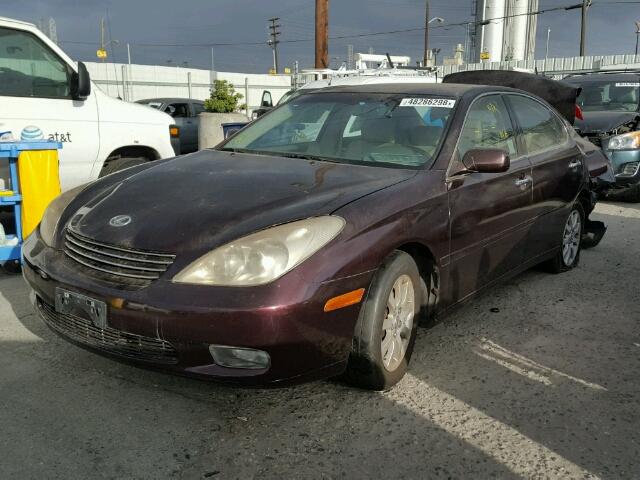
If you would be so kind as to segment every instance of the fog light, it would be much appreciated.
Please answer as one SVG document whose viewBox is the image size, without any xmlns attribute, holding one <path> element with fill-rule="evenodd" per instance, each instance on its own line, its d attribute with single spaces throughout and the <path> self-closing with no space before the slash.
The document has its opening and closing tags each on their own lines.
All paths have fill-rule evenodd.
<svg viewBox="0 0 640 480">
<path fill-rule="evenodd" d="M 244 348 L 240 348 L 217 345 L 210 345 L 209 349 L 215 363 L 221 366 L 231 368 L 258 369 L 265 369 L 269 367 L 270 363 L 270 358 L 267 352 L 259 350 Z"/>
<path fill-rule="evenodd" d="M 640 167 L 640 162 L 631 162 L 626 164 L 622 167 L 622 171 L 621 173 L 626 176 L 632 176 L 636 175 L 639 165 Z"/>
</svg>

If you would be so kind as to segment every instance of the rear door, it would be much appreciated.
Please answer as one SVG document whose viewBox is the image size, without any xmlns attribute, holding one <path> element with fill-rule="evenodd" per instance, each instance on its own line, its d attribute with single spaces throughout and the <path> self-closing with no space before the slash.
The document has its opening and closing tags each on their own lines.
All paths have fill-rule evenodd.
<svg viewBox="0 0 640 480">
<path fill-rule="evenodd" d="M 460 300 L 519 266 L 523 261 L 526 248 L 527 232 L 533 218 L 530 208 L 532 199 L 531 186 L 531 167 L 529 161 L 518 149 L 515 129 L 502 95 L 494 94 L 477 98 L 469 109 L 459 140 L 456 155 L 448 173 L 455 171 L 455 163 L 460 161 L 466 152 L 473 149 L 496 148 L 506 151 L 512 160 L 508 172 L 498 173 L 472 173 L 448 177 L 450 214 L 450 261 L 451 265 L 450 286 L 454 302 Z"/>
<path fill-rule="evenodd" d="M 530 250 L 526 253 L 529 259 L 547 253 L 559 245 L 562 232 L 568 213 L 568 209 L 578 194 L 583 184 L 584 174 L 583 156 L 567 131 L 565 124 L 554 111 L 540 101 L 526 95 L 508 94 L 507 98 L 522 135 L 522 144 L 532 166 L 533 190 L 532 211 L 537 218 L 531 230 Z"/>
</svg>

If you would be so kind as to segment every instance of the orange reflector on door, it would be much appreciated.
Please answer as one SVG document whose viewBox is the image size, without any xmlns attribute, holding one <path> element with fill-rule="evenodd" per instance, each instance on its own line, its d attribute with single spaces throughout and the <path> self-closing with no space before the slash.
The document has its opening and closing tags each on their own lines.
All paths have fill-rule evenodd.
<svg viewBox="0 0 640 480">
<path fill-rule="evenodd" d="M 328 312 L 352 305 L 357 304 L 361 301 L 366 289 L 362 288 L 332 298 L 328 300 L 325 304 L 324 308 L 324 312 Z"/>
<path fill-rule="evenodd" d="M 179 135 L 179 128 L 175 126 L 171 126 L 169 130 L 170 130 L 170 136 L 173 137 L 178 137 Z"/>
</svg>

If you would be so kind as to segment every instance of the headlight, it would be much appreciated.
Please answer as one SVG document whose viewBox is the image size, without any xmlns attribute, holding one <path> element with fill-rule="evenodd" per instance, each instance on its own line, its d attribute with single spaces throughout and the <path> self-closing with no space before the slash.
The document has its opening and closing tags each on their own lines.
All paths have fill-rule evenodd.
<svg viewBox="0 0 640 480">
<path fill-rule="evenodd" d="M 53 200 L 46 209 L 40 224 L 40 233 L 42 238 L 46 245 L 52 246 L 56 230 L 57 224 L 64 210 L 71 202 L 86 186 L 86 184 L 64 192 Z"/>
<path fill-rule="evenodd" d="M 636 131 L 624 134 L 615 136 L 610 139 L 606 149 L 613 150 L 627 150 L 640 149 L 640 131 Z"/>
<path fill-rule="evenodd" d="M 273 281 L 290 271 L 324 246 L 339 234 L 345 225 L 344 219 L 336 216 L 321 216 L 276 226 L 247 236 L 218 248 L 198 259 L 173 278 L 173 282 L 226 286 L 252 286 L 265 284 Z"/>
</svg>

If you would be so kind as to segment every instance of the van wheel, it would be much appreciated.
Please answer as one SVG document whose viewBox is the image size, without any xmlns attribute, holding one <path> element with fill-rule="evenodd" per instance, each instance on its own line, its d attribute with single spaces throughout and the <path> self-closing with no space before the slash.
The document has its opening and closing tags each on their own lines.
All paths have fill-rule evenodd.
<svg viewBox="0 0 640 480">
<path fill-rule="evenodd" d="M 146 163 L 148 159 L 141 157 L 121 157 L 106 162 L 101 171 L 99 176 L 100 178 L 115 172 L 128 168 Z"/>
<path fill-rule="evenodd" d="M 375 390 L 385 390 L 391 388 L 405 375 L 415 342 L 418 323 L 418 317 L 422 302 L 421 278 L 416 264 L 410 255 L 400 251 L 396 251 L 383 262 L 372 282 L 366 300 L 362 306 L 357 323 L 345 378 L 350 383 L 359 387 Z"/>
<path fill-rule="evenodd" d="M 548 261 L 545 265 L 550 273 L 561 273 L 572 269 L 578 265 L 580 257 L 582 236 L 584 231 L 584 210 L 580 204 L 576 202 L 573 206 L 565 222 L 562 232 L 559 250 L 555 257 Z"/>
</svg>

